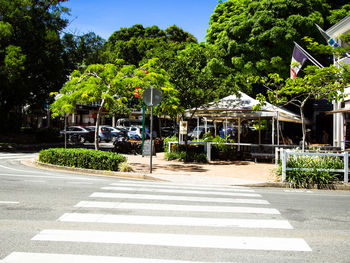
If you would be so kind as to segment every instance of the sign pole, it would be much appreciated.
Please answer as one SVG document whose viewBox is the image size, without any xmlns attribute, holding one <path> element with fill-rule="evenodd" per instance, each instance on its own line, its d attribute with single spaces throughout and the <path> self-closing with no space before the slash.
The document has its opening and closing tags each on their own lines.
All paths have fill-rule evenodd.
<svg viewBox="0 0 350 263">
<path fill-rule="evenodd" d="M 152 173 L 152 161 L 153 149 L 152 145 L 153 141 L 153 87 L 149 87 L 151 88 L 151 101 L 150 105 L 151 107 L 150 124 L 150 143 L 151 147 L 150 160 L 150 173 Z"/>
<path fill-rule="evenodd" d="M 142 148 L 141 146 L 142 157 L 144 157 L 144 153 L 143 152 L 144 148 L 145 136 L 145 105 L 143 101 L 142 103 L 142 119 L 143 117 L 142 122 Z"/>
<path fill-rule="evenodd" d="M 159 104 L 161 101 L 161 91 L 151 86 L 146 90 L 144 91 L 143 96 L 143 100 L 147 106 L 151 107 L 150 124 L 150 151 L 146 153 L 149 154 L 150 154 L 150 173 L 152 173 L 152 165 L 153 145 L 153 107 L 159 105 Z M 145 149 L 147 147 L 144 147 L 144 151 Z"/>
</svg>

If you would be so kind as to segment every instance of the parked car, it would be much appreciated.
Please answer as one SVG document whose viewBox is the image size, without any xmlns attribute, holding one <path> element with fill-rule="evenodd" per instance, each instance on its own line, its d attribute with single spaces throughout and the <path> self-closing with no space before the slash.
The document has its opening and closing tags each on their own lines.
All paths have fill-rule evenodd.
<svg viewBox="0 0 350 263">
<path fill-rule="evenodd" d="M 178 128 L 176 127 L 161 127 L 161 132 L 162 137 L 166 137 L 177 136 L 178 134 Z"/>
<path fill-rule="evenodd" d="M 128 137 L 128 132 L 127 130 L 123 128 L 119 128 L 110 126 L 106 126 L 104 125 L 100 127 L 104 127 L 111 132 L 112 136 L 112 141 L 114 141 L 121 137 L 123 137 L 127 139 Z"/>
<path fill-rule="evenodd" d="M 232 127 L 233 126 L 227 126 L 227 130 L 225 127 L 222 127 L 219 131 L 219 136 L 223 138 L 225 137 L 225 135 L 230 137 L 231 136 L 233 137 L 237 135 L 238 131 L 238 128 L 236 126 Z"/>
<path fill-rule="evenodd" d="M 142 128 L 138 127 L 131 126 L 133 127 L 127 127 L 128 133 L 128 137 L 132 139 L 134 138 L 135 140 L 136 138 L 141 139 L 142 137 Z M 148 129 L 146 127 L 145 132 L 145 139 L 149 139 L 150 137 L 150 133 Z"/>
<path fill-rule="evenodd" d="M 74 142 L 75 141 L 82 143 L 87 142 L 85 141 L 93 142 L 94 140 L 94 132 L 84 127 L 80 126 L 70 126 L 66 128 L 66 132 L 63 130 L 60 131 L 60 134 L 64 135 L 66 133 L 67 135 L 69 140 L 74 138 Z"/>
<path fill-rule="evenodd" d="M 192 131 L 188 133 L 188 137 L 190 140 L 197 139 L 199 135 L 199 138 L 202 138 L 205 132 L 205 126 L 196 126 Z M 207 132 L 211 131 L 210 130 L 210 129 L 214 129 L 214 126 L 210 125 L 208 125 L 207 128 Z"/>
<path fill-rule="evenodd" d="M 98 134 L 99 138 L 99 142 L 103 141 L 108 142 L 112 141 L 113 137 L 112 133 L 111 132 L 108 128 L 104 126 L 100 126 L 99 128 L 99 132 Z M 86 126 L 86 130 L 87 129 L 94 132 L 95 133 L 96 126 Z"/>
</svg>

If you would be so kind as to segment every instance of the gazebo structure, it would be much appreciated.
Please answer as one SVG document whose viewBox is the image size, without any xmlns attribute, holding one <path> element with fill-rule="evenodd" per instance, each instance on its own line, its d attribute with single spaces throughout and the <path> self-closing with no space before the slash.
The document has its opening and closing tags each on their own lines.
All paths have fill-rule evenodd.
<svg viewBox="0 0 350 263">
<path fill-rule="evenodd" d="M 208 120 L 209 121 L 213 121 L 216 130 L 216 122 L 224 122 L 226 128 L 227 126 L 228 120 L 237 120 L 238 124 L 238 145 L 242 139 L 240 137 L 241 125 L 242 120 L 258 120 L 259 124 L 262 119 L 272 119 L 272 133 L 271 144 L 275 145 L 275 121 L 276 123 L 277 131 L 279 131 L 279 122 L 281 121 L 286 122 L 301 123 L 300 116 L 285 109 L 278 107 L 267 102 L 259 110 L 255 110 L 254 106 L 259 104 L 259 101 L 242 92 L 238 92 L 238 95 L 231 95 L 216 101 L 207 104 L 195 109 L 187 110 L 185 116 L 187 117 L 191 116 L 197 119 L 197 125 L 199 125 L 199 119 L 202 118 L 205 120 L 205 127 Z M 261 132 L 259 128 L 259 144 L 261 144 Z M 277 146 L 279 143 L 279 132 L 277 132 Z"/>
</svg>

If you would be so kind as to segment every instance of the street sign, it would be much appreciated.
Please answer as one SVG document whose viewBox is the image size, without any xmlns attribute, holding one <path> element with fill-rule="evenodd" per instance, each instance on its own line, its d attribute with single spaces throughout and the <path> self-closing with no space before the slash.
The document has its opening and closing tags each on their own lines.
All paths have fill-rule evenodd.
<svg viewBox="0 0 350 263">
<path fill-rule="evenodd" d="M 186 121 L 180 121 L 180 134 L 185 135 L 187 135 L 188 127 L 188 122 Z"/>
<path fill-rule="evenodd" d="M 144 103 L 148 106 L 156 106 L 160 103 L 161 99 L 161 94 L 162 94 L 160 90 L 151 86 L 144 91 L 143 95 L 143 99 Z"/>
<path fill-rule="evenodd" d="M 152 140 L 152 146 L 154 147 L 151 147 L 151 142 L 150 140 L 146 140 L 145 142 L 144 140 L 143 151 L 143 155 L 146 156 L 151 156 L 151 151 L 152 153 L 152 155 L 156 155 L 155 152 L 154 143 Z"/>
</svg>

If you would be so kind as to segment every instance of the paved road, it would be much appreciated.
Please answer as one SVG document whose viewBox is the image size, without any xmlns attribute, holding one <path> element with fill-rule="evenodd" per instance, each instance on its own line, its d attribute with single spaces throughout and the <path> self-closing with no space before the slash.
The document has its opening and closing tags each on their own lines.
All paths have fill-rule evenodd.
<svg viewBox="0 0 350 263">
<path fill-rule="evenodd" d="M 227 186 L 190 185 L 90 176 L 47 171 L 26 167 L 20 164 L 19 159 L 32 158 L 34 154 L 10 154 L 0 153 L 0 262 L 58 262 L 62 263 L 69 262 L 143 262 L 171 263 L 194 262 L 349 262 L 350 218 L 349 206 L 350 196 L 349 192 L 325 191 L 305 191 Z"/>
</svg>

